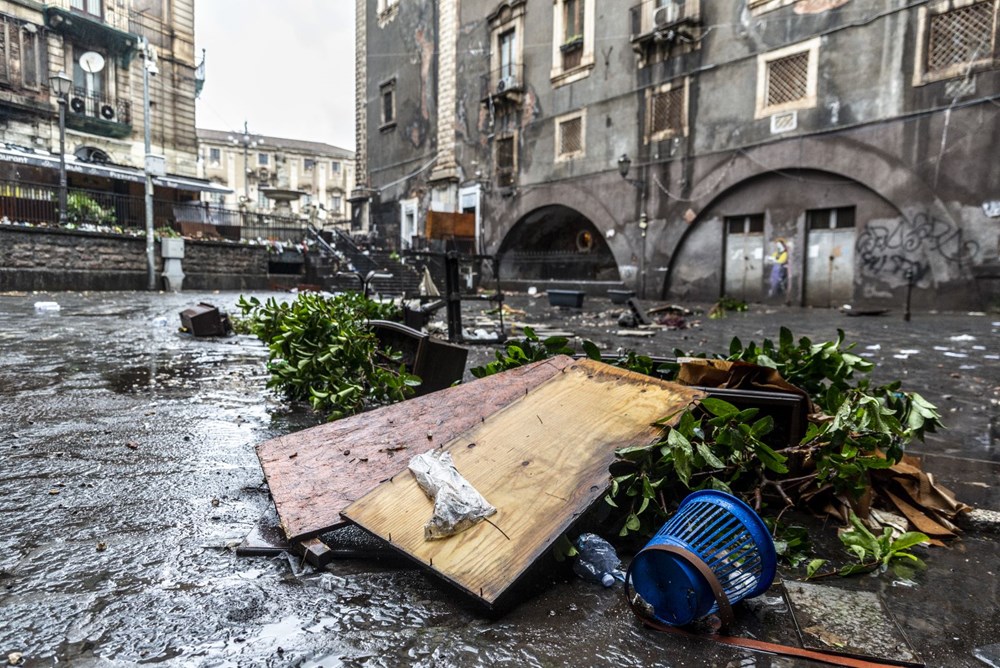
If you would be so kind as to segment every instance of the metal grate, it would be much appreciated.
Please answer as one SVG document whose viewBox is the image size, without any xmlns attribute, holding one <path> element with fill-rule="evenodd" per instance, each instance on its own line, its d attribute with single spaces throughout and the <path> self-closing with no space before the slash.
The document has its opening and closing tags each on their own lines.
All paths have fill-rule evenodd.
<svg viewBox="0 0 1000 668">
<path fill-rule="evenodd" d="M 515 165 L 514 156 L 514 137 L 506 137 L 497 140 L 496 149 L 496 176 L 498 185 L 502 187 L 508 187 L 514 185 L 514 169 Z"/>
<path fill-rule="evenodd" d="M 583 148 L 583 139 L 582 135 L 583 123 L 582 117 L 576 117 L 560 123 L 560 155 L 567 155 L 582 152 Z"/>
<path fill-rule="evenodd" d="M 685 96 L 683 86 L 678 86 L 667 91 L 660 92 L 653 95 L 650 102 L 651 128 L 652 135 L 668 132 L 674 135 L 683 134 L 683 124 Z"/>
<path fill-rule="evenodd" d="M 767 78 L 767 106 L 775 106 L 798 101 L 806 97 L 808 89 L 808 73 L 810 53 L 806 50 L 798 53 L 774 60 L 768 63 Z"/>
<path fill-rule="evenodd" d="M 990 0 L 930 16 L 930 23 L 927 68 L 928 72 L 938 72 L 954 66 L 969 63 L 990 56 L 993 28 L 994 0 Z"/>
</svg>

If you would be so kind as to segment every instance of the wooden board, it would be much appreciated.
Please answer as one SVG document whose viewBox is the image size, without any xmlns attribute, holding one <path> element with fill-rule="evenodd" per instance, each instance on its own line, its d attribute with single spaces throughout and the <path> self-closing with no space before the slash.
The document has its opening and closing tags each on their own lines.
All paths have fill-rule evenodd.
<svg viewBox="0 0 1000 668">
<path fill-rule="evenodd" d="M 490 607 L 534 563 L 573 522 L 605 493 L 610 483 L 609 468 L 617 448 L 651 442 L 662 432 L 651 423 L 677 411 L 703 395 L 697 390 L 640 375 L 591 360 L 580 360 L 442 448 L 450 452 L 460 473 L 499 511 L 486 522 L 444 540 L 425 541 L 423 526 L 430 518 L 433 506 L 408 471 L 385 483 L 344 511 L 345 516 Z"/>
<path fill-rule="evenodd" d="M 475 238 L 475 215 L 473 214 L 429 211 L 427 215 L 425 234 L 428 239 Z"/>
<path fill-rule="evenodd" d="M 558 373 L 574 361 L 568 357 L 558 357 L 517 369 L 263 442 L 257 446 L 257 453 L 279 516 L 281 528 L 290 542 L 312 537 L 347 524 L 340 514 L 343 509 L 377 487 L 379 483 L 406 469 L 410 457 L 447 442 Z"/>
</svg>

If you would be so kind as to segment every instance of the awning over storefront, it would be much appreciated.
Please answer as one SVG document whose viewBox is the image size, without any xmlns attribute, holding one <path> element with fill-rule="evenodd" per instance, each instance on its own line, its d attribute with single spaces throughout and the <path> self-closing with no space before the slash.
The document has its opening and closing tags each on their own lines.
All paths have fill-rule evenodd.
<svg viewBox="0 0 1000 668">
<path fill-rule="evenodd" d="M 135 168 L 113 165 L 83 162 L 74 155 L 66 155 L 66 172 L 77 173 L 102 178 L 139 183 L 143 183 L 145 178 L 144 172 Z M 0 163 L 6 163 L 59 170 L 58 156 L 29 149 L 19 149 L 4 147 L 0 149 Z M 207 181 L 190 177 L 168 175 L 152 179 L 155 186 L 197 192 L 207 192 L 229 194 L 232 190 L 224 186 Z"/>
</svg>

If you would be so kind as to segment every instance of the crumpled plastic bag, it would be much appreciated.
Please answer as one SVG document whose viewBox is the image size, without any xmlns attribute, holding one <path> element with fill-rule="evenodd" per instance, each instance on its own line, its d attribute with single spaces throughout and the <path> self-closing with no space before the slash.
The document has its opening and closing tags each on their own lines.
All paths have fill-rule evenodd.
<svg viewBox="0 0 1000 668">
<path fill-rule="evenodd" d="M 412 457 L 408 466 L 420 487 L 434 503 L 433 516 L 424 528 L 425 541 L 449 537 L 470 528 L 485 518 L 496 513 L 496 509 L 458 472 L 449 453 L 432 451 Z"/>
</svg>

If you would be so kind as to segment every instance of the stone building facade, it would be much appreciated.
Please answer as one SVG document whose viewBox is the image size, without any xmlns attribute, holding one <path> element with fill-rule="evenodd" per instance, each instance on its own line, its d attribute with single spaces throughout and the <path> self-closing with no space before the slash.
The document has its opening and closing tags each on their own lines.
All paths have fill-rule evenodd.
<svg viewBox="0 0 1000 668">
<path fill-rule="evenodd" d="M 354 153 L 349 150 L 318 142 L 257 135 L 247 132 L 228 132 L 198 128 L 201 175 L 212 182 L 226 186 L 233 192 L 213 197 L 215 202 L 229 206 L 246 203 L 259 210 L 271 210 L 275 202 L 266 196 L 268 189 L 283 189 L 301 193 L 290 204 L 293 213 L 298 214 L 322 207 L 322 217 L 328 222 L 348 221 L 349 217 L 348 199 L 355 186 Z"/>
<path fill-rule="evenodd" d="M 44 3 L 31 0 L 3 0 L 0 4 L 0 141 L 23 152 L 58 153 L 59 141 L 57 98 L 49 88 L 49 78 L 63 71 L 73 82 L 66 109 L 66 153 L 95 163 L 142 169 L 144 165 L 143 66 L 140 39 L 147 40 L 158 72 L 149 78 L 151 153 L 164 156 L 166 174 L 193 177 L 197 171 L 197 140 L 195 130 L 195 96 L 202 74 L 198 72 L 194 47 L 194 0 L 54 0 Z"/>
<path fill-rule="evenodd" d="M 357 212 L 397 246 L 420 233 L 430 211 L 463 211 L 476 214 L 476 249 L 503 255 L 503 278 L 596 285 L 621 282 L 650 298 L 713 301 L 721 296 L 824 307 L 850 304 L 896 305 L 911 286 L 916 307 L 979 308 L 996 304 L 1000 240 L 1000 53 L 997 41 L 1000 0 L 718 0 L 635 0 L 632 4 L 581 0 L 357 0 L 359 122 Z"/>
</svg>

